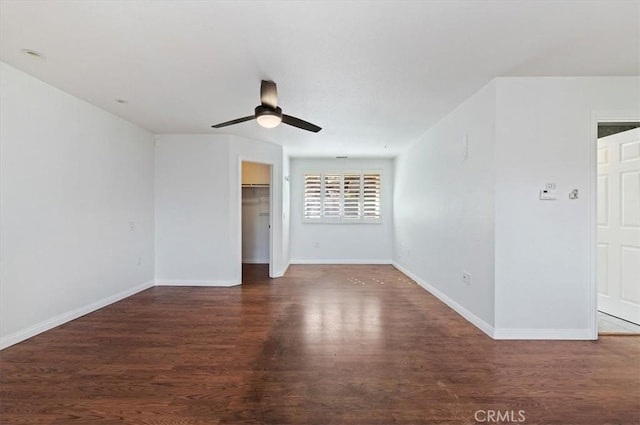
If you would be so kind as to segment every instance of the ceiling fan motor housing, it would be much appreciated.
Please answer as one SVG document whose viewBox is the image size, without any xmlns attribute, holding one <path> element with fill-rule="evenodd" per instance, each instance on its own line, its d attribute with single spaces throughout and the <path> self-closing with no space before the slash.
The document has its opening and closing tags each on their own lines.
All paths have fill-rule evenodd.
<svg viewBox="0 0 640 425">
<path fill-rule="evenodd" d="M 260 105 L 255 108 L 255 117 L 257 118 L 261 116 L 267 115 L 271 115 L 277 117 L 282 118 L 282 110 L 279 106 L 274 109 Z"/>
<path fill-rule="evenodd" d="M 259 125 L 266 128 L 273 128 L 279 125 L 282 121 L 282 111 L 280 107 L 275 107 L 275 109 L 264 105 L 260 105 L 255 108 L 255 117 Z"/>
</svg>

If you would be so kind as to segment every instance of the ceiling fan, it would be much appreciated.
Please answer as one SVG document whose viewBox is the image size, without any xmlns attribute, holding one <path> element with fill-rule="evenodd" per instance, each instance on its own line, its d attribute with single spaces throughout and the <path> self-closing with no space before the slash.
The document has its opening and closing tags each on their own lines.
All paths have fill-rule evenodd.
<svg viewBox="0 0 640 425">
<path fill-rule="evenodd" d="M 298 118 L 288 115 L 282 113 L 282 109 L 277 106 L 277 91 L 276 82 L 270 81 L 262 80 L 260 90 L 261 105 L 256 106 L 254 115 L 248 116 L 217 124 L 212 126 L 214 128 L 220 128 L 240 123 L 251 120 L 255 118 L 260 126 L 267 128 L 273 128 L 279 125 L 281 122 L 298 128 L 316 133 L 322 128 Z"/>
</svg>

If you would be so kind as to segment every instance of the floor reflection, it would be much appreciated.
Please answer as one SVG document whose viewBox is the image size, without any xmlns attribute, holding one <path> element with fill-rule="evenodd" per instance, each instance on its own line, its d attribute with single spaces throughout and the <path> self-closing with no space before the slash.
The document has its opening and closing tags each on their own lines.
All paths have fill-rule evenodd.
<svg viewBox="0 0 640 425">
<path fill-rule="evenodd" d="M 349 299 L 348 302 L 335 303 L 335 297 L 326 299 L 320 299 L 308 300 L 308 304 L 304 311 L 304 338 L 307 345 L 312 346 L 314 350 L 328 349 L 333 350 L 335 344 L 341 344 L 350 343 L 354 344 L 365 343 L 369 344 L 379 342 L 382 337 L 380 314 L 380 301 L 376 298 Z"/>
</svg>

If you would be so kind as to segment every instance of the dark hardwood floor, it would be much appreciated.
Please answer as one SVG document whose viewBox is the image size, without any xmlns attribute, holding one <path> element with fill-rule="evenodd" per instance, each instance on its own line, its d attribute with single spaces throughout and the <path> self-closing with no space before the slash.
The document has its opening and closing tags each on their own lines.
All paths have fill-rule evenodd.
<svg viewBox="0 0 640 425">
<path fill-rule="evenodd" d="M 245 285 L 233 288 L 155 287 L 0 352 L 0 423 L 5 424 L 205 424 L 209 425 L 272 424 L 356 424 L 367 425 L 410 424 L 551 424 L 567 425 L 640 424 L 640 338 L 603 337 L 598 342 L 560 341 L 493 341 L 391 266 L 292 266 L 284 279 L 268 280 L 264 265 L 245 268 Z"/>
</svg>

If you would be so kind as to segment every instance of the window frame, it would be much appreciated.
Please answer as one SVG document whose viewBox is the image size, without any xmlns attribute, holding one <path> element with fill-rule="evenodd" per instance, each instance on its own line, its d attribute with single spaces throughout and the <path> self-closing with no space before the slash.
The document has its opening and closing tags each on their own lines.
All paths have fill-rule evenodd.
<svg viewBox="0 0 640 425">
<path fill-rule="evenodd" d="M 384 176 L 382 169 L 328 169 L 324 170 L 312 169 L 302 171 L 302 222 L 306 224 L 383 224 L 383 194 L 382 183 Z M 356 174 L 360 176 L 359 211 L 359 218 L 345 218 L 344 213 L 345 204 L 344 175 Z M 340 216 L 333 218 L 325 216 L 325 175 L 340 175 L 340 195 L 339 199 L 340 211 Z M 374 218 L 364 216 L 364 212 L 365 174 L 375 174 L 379 176 L 379 192 L 378 199 L 380 212 L 378 217 Z M 307 195 L 307 175 L 313 175 L 316 174 L 320 176 L 320 217 L 314 218 L 305 216 Z"/>
</svg>

